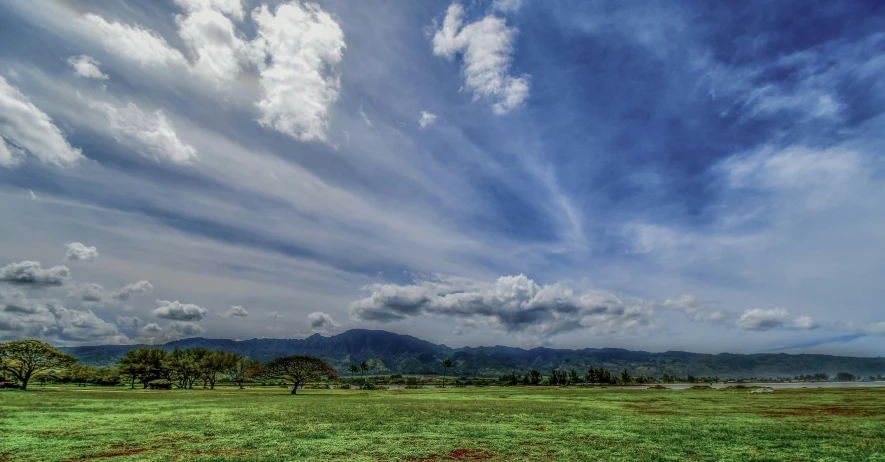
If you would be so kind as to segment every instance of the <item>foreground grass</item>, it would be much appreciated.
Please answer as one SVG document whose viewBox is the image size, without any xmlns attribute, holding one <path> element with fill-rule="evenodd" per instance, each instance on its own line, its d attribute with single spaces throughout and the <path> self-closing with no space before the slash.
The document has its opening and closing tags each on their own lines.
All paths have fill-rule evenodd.
<svg viewBox="0 0 885 462">
<path fill-rule="evenodd" d="M 269 461 L 315 460 L 330 461 L 558 460 L 565 461 L 608 460 L 652 461 L 669 460 L 885 460 L 885 389 L 782 389 L 768 396 L 721 390 L 632 390 L 533 388 L 496 388 L 357 391 L 353 390 L 306 390 L 293 397 L 280 388 L 153 391 L 93 388 L 36 388 L 32 391 L 0 391 L 0 461 L 128 460 L 149 461 Z"/>
</svg>

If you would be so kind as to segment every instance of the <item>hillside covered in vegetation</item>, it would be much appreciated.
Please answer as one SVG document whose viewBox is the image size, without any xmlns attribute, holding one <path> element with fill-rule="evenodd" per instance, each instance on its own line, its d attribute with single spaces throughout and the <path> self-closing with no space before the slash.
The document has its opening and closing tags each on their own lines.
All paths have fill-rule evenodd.
<svg viewBox="0 0 885 462">
<path fill-rule="evenodd" d="M 584 371 L 591 367 L 601 367 L 615 371 L 626 369 L 633 375 L 659 377 L 665 374 L 683 377 L 688 375 L 727 378 L 763 378 L 825 373 L 832 375 L 844 370 L 863 377 L 885 374 L 885 358 L 863 358 L 805 354 L 704 354 L 673 351 L 657 353 L 610 348 L 577 350 L 542 348 L 526 349 L 502 346 L 454 348 L 429 342 L 410 336 L 383 331 L 354 329 L 328 338 L 317 334 L 304 339 L 271 339 L 267 338 L 244 340 L 193 338 L 174 341 L 159 346 L 165 349 L 203 347 L 234 352 L 263 362 L 285 355 L 308 355 L 320 357 L 345 375 L 349 364 L 368 362 L 371 374 L 442 374 L 440 362 L 449 357 L 455 366 L 449 375 L 473 377 L 493 377 L 536 370 L 546 373 L 554 369 Z M 83 365 L 114 366 L 128 350 L 143 345 L 101 345 L 94 346 L 65 347 L 60 349 L 77 358 Z"/>
</svg>

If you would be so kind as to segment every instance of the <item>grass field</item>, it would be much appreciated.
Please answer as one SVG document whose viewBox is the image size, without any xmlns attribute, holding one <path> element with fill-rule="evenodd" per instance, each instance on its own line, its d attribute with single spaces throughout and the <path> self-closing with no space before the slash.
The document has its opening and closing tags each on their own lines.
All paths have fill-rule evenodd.
<svg viewBox="0 0 885 462">
<path fill-rule="evenodd" d="M 556 460 L 567 461 L 608 460 L 880 460 L 885 461 L 885 389 L 791 389 L 768 395 L 748 395 L 745 391 L 713 390 L 640 390 L 537 388 L 474 388 L 410 390 L 305 390 L 294 397 L 281 388 L 153 391 L 93 388 L 36 388 L 32 391 L 0 390 L 0 461 L 127 460 L 168 461 L 345 461 Z"/>
</svg>

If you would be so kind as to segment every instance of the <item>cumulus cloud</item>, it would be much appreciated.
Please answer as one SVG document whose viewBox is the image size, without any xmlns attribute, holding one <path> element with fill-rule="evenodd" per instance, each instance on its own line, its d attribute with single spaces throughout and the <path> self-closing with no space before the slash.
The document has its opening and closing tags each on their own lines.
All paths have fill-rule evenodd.
<svg viewBox="0 0 885 462">
<path fill-rule="evenodd" d="M 375 284 L 364 287 L 372 292 L 369 297 L 353 302 L 350 307 L 352 317 L 358 321 L 391 322 L 422 315 L 448 316 L 506 331 L 530 335 L 554 335 L 582 329 L 595 334 L 628 334 L 656 324 L 652 305 L 641 300 L 624 298 L 602 291 L 577 292 L 564 284 L 539 285 L 522 274 L 516 276 L 504 276 L 492 283 L 460 278 L 437 277 L 433 279 L 418 280 L 409 285 Z"/>
<path fill-rule="evenodd" d="M 84 55 L 70 57 L 68 60 L 69 65 L 74 69 L 74 73 L 80 77 L 89 78 L 100 80 L 107 80 L 109 77 L 101 71 L 99 67 L 100 63 L 90 56 Z"/>
<path fill-rule="evenodd" d="M 121 328 L 131 331 L 137 331 L 143 322 L 139 317 L 135 316 L 117 316 L 115 320 L 116 324 Z"/>
<path fill-rule="evenodd" d="M 157 33 L 138 26 L 132 26 L 116 22 L 109 22 L 100 16 L 93 14 L 86 14 L 83 18 L 83 30 L 104 46 L 106 50 L 122 59 L 133 61 L 143 67 L 150 67 L 187 66 L 187 61 L 182 53 L 169 45 L 167 41 Z"/>
<path fill-rule="evenodd" d="M 232 17 L 241 22 L 244 18 L 245 13 L 240 0 L 175 0 L 175 3 L 179 5 L 182 9 L 188 12 L 196 12 L 208 10 L 216 11 Z"/>
<path fill-rule="evenodd" d="M 720 310 L 712 310 L 708 308 L 709 303 L 703 302 L 690 295 L 685 295 L 677 299 L 668 299 L 663 302 L 662 307 L 681 311 L 689 319 L 695 322 L 720 323 L 725 321 L 731 316 L 727 312 Z"/>
<path fill-rule="evenodd" d="M 62 133 L 49 116 L 37 107 L 23 94 L 0 76 L 0 114 L 4 114 L 0 119 L 0 166 L 10 168 L 22 163 L 27 152 L 45 163 L 60 166 L 69 166 L 82 158 L 81 151 L 70 146 Z"/>
<path fill-rule="evenodd" d="M 70 270 L 65 266 L 61 265 L 50 268 L 44 269 L 39 261 L 23 261 L 19 263 L 13 263 L 0 268 L 0 282 L 5 282 L 25 285 L 42 286 L 62 286 L 70 276 Z"/>
<path fill-rule="evenodd" d="M 325 140 L 330 106 L 338 100 L 340 84 L 335 67 L 342 61 L 345 45 L 344 34 L 337 22 L 317 4 L 293 2 L 279 5 L 274 13 L 265 4 L 253 11 L 252 15 L 257 27 L 257 35 L 253 43 L 254 48 L 267 57 L 259 63 L 262 96 L 257 105 L 261 113 L 259 124 L 300 140 Z"/>
<path fill-rule="evenodd" d="M 24 293 L 0 289 L 0 338 L 37 338 L 59 343 L 107 343 L 116 344 L 128 342 L 128 338 L 120 333 L 116 326 L 101 319 L 89 310 L 79 310 L 69 309 L 51 300 L 36 300 L 25 297 Z"/>
<path fill-rule="evenodd" d="M 434 123 L 437 117 L 437 116 L 431 113 L 422 110 L 419 122 L 419 127 L 423 129 L 430 125 Z"/>
<path fill-rule="evenodd" d="M 313 312 L 308 315 L 308 319 L 310 326 L 314 331 L 321 332 L 339 328 L 341 325 L 335 322 L 331 315 L 323 312 Z"/>
<path fill-rule="evenodd" d="M 516 30 L 507 26 L 504 20 L 492 14 L 482 19 L 463 26 L 463 6 L 454 2 L 448 9 L 441 28 L 437 30 L 433 38 L 433 53 L 451 60 L 460 53 L 463 61 L 462 71 L 466 88 L 472 92 L 475 98 L 489 101 L 495 114 L 504 114 L 523 104 L 529 95 L 529 75 L 514 77 L 510 72 Z"/>
<path fill-rule="evenodd" d="M 138 336 L 134 339 L 135 343 L 160 344 L 180 339 L 194 336 L 205 332 L 205 329 L 198 325 L 190 322 L 182 322 L 174 321 L 167 325 L 161 326 L 155 323 L 149 323 L 137 329 Z"/>
<path fill-rule="evenodd" d="M 764 331 L 781 328 L 786 329 L 808 330 L 820 327 L 809 316 L 803 316 L 790 320 L 788 311 L 784 309 L 780 308 L 766 310 L 757 308 L 746 310 L 736 321 L 735 325 L 739 328 L 744 330 L 759 331 Z"/>
<path fill-rule="evenodd" d="M 208 310 L 194 304 L 184 304 L 177 301 L 156 300 L 157 307 L 152 313 L 159 318 L 180 321 L 200 321 L 208 315 Z"/>
<path fill-rule="evenodd" d="M 152 285 L 149 281 L 142 280 L 134 283 L 129 284 L 116 290 L 109 291 L 99 284 L 93 283 L 80 285 L 71 292 L 70 297 L 77 298 L 86 303 L 98 305 L 108 305 L 121 303 L 129 300 L 132 293 L 147 293 L 154 289 Z"/>
<path fill-rule="evenodd" d="M 268 314 L 268 317 L 275 319 L 281 319 L 285 317 L 285 316 L 277 311 L 273 311 Z"/>
<path fill-rule="evenodd" d="M 244 317 L 248 316 L 248 311 L 243 307 L 238 305 L 230 306 L 229 310 L 225 313 L 221 313 L 220 316 L 228 318 L 235 317 Z"/>
<path fill-rule="evenodd" d="M 243 68 L 261 58 L 255 54 L 255 49 L 237 29 L 231 18 L 242 20 L 245 14 L 239 1 L 185 0 L 176 1 L 188 14 L 176 16 L 178 33 L 192 57 L 191 72 L 213 83 L 217 88 L 222 88 L 235 79 L 242 72 Z"/>
<path fill-rule="evenodd" d="M 144 156 L 159 161 L 170 161 L 177 164 L 184 165 L 191 163 L 197 155 L 197 151 L 191 146 L 180 139 L 172 124 L 161 109 L 152 112 L 144 111 L 134 103 L 130 102 L 124 106 L 120 106 L 107 102 L 96 102 L 89 106 L 103 113 L 108 119 L 108 127 L 118 142 L 129 145 L 136 149 Z"/>
<path fill-rule="evenodd" d="M 79 242 L 69 242 L 65 244 L 67 250 L 65 256 L 66 260 L 71 261 L 94 261 L 99 255 L 96 246 L 87 246 Z"/>
</svg>

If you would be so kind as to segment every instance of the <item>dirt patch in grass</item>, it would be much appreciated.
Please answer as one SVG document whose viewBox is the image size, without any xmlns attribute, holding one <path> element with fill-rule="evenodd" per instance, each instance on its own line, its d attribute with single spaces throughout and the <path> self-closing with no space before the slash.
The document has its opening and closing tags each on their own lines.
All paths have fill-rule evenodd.
<svg viewBox="0 0 885 462">
<path fill-rule="evenodd" d="M 75 459 L 71 459 L 71 462 L 78 462 L 96 460 L 108 458 L 129 456 L 142 453 L 149 450 L 146 448 L 142 448 L 138 449 L 133 449 L 115 452 L 101 454 L 88 456 L 83 456 Z"/>
<path fill-rule="evenodd" d="M 419 459 L 414 460 L 414 462 L 427 462 L 450 461 L 482 461 L 492 459 L 496 456 L 492 452 L 470 449 L 457 449 L 445 455 L 431 454 Z"/>
</svg>

